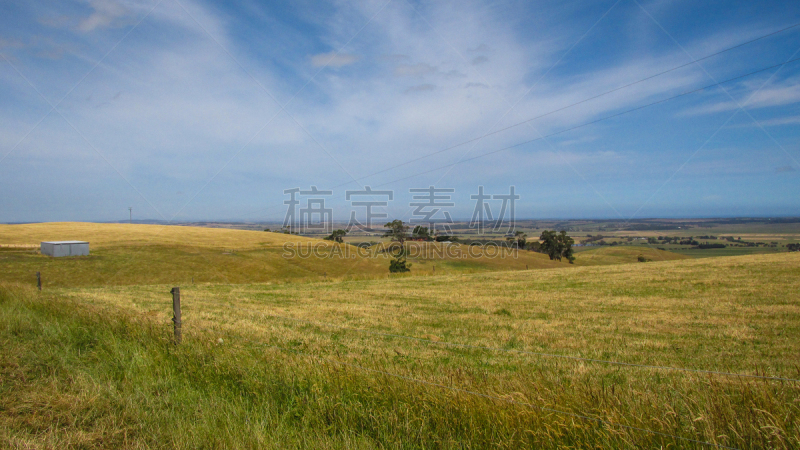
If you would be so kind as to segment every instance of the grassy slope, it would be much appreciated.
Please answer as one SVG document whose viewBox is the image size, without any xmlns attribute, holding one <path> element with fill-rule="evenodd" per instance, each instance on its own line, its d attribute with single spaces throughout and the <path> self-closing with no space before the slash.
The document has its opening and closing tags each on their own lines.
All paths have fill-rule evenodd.
<svg viewBox="0 0 800 450">
<path fill-rule="evenodd" d="M 707 249 L 679 248 L 671 248 L 667 245 L 665 248 L 671 252 L 685 255 L 694 258 L 722 257 L 729 256 L 733 256 L 776 253 L 784 253 L 788 251 L 785 247 L 777 247 L 773 248 L 769 247 L 729 247 L 718 249 Z"/>
<path fill-rule="evenodd" d="M 131 448 L 248 448 L 279 447 L 448 448 L 693 447 L 690 443 L 641 432 L 613 429 L 550 412 L 458 393 L 357 369 L 354 365 L 691 438 L 744 448 L 797 448 L 800 429 L 798 384 L 621 367 L 518 354 L 515 349 L 653 364 L 799 377 L 800 305 L 798 301 L 800 254 L 783 254 L 552 270 L 301 284 L 185 287 L 184 294 L 185 344 L 177 349 L 169 345 L 169 285 L 49 290 L 0 295 L 1 390 L 0 442 L 26 448 L 54 442 L 53 447 L 121 446 L 127 439 Z M 258 312 L 430 339 L 426 341 L 391 338 L 262 315 Z M 503 347 L 511 352 L 445 347 L 431 340 Z M 105 323 L 99 311 L 110 312 L 115 319 Z"/>
<path fill-rule="evenodd" d="M 637 263 L 640 255 L 652 261 L 668 261 L 692 258 L 690 256 L 664 251 L 649 247 L 611 246 L 605 246 L 582 251 L 575 254 L 576 258 L 575 264 L 581 266 L 588 266 L 622 264 Z"/>
<path fill-rule="evenodd" d="M 76 223 L 0 225 L 0 264 L 0 280 L 28 283 L 35 282 L 35 272 L 41 272 L 46 287 L 63 287 L 173 283 L 241 283 L 316 280 L 327 278 L 384 278 L 388 270 L 388 256 L 370 257 L 366 252 L 359 254 L 355 247 L 308 238 L 268 232 L 174 226 Z M 553 267 L 564 267 L 563 263 L 549 261 L 544 255 L 520 251 L 517 256 L 505 254 L 493 257 L 441 258 L 435 261 L 421 255 L 410 260 L 417 264 L 410 275 L 428 275 L 434 272 L 433 265 L 437 264 L 438 274 Z M 47 240 L 85 240 L 90 242 L 91 253 L 88 257 L 52 258 L 37 254 L 38 242 Z M 302 258 L 284 258 L 286 241 L 299 247 L 305 255 L 314 247 L 322 257 Z M 456 245 L 462 255 L 469 255 L 465 246 Z"/>
<path fill-rule="evenodd" d="M 148 225 L 69 223 L 48 223 L 24 225 L 0 225 L 0 244 L 37 244 L 41 241 L 76 239 L 90 241 L 91 255 L 87 257 L 65 258 L 49 258 L 32 252 L 11 248 L 0 252 L 0 271 L 4 272 L 2 279 L 30 283 L 34 272 L 41 271 L 46 286 L 71 286 L 168 283 L 220 283 L 238 283 L 314 279 L 326 277 L 376 276 L 385 274 L 388 263 L 384 260 L 365 258 L 353 253 L 347 258 L 326 258 L 336 247 L 343 251 L 350 250 L 344 245 L 283 234 L 225 229 Z M 304 250 L 316 245 L 323 258 L 283 258 L 285 242 L 302 246 Z"/>
</svg>

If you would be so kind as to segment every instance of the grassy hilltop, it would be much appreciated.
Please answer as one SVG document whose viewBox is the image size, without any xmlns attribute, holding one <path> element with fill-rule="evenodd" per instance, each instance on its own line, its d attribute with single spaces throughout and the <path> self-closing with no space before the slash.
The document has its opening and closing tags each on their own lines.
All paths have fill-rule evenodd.
<svg viewBox="0 0 800 450">
<path fill-rule="evenodd" d="M 35 272 L 41 272 L 45 285 L 63 287 L 173 283 L 222 283 L 233 284 L 317 280 L 321 279 L 386 278 L 389 257 L 371 250 L 360 250 L 350 245 L 279 233 L 212 228 L 127 224 L 48 223 L 46 224 L 0 225 L 0 269 L 6 274 L 1 278 L 29 284 Z M 452 273 L 563 267 L 567 264 L 551 261 L 544 255 L 526 251 L 472 257 L 465 245 L 450 244 L 449 254 L 442 250 L 446 244 L 431 243 L 427 252 L 419 251 L 410 261 L 418 264 L 411 275 L 422 275 Z M 90 242 L 91 253 L 88 257 L 65 258 L 51 258 L 37 254 L 40 242 L 52 240 L 84 240 Z M 283 257 L 289 254 L 284 244 L 289 244 L 296 254 L 315 257 Z M 435 258 L 434 246 L 445 258 Z M 419 243 L 409 243 L 408 247 L 418 247 Z"/>
<path fill-rule="evenodd" d="M 526 271 L 518 260 L 442 261 L 419 255 L 412 270 L 423 276 L 386 277 L 387 260 L 364 257 L 347 277 L 297 277 L 290 283 L 261 282 L 232 284 L 212 278 L 216 270 L 232 276 L 247 269 L 250 277 L 274 263 L 272 274 L 300 270 L 280 260 L 284 240 L 303 242 L 303 238 L 272 233 L 168 227 L 154 236 L 153 226 L 63 224 L 52 228 L 42 225 L 0 227 L 0 244 L 22 245 L 46 239 L 87 239 L 99 258 L 47 259 L 20 248 L 0 252 L 0 436 L 0 447 L 26 448 L 711 448 L 706 443 L 737 448 L 800 448 L 800 359 L 797 350 L 800 339 L 800 253 L 694 259 L 653 249 L 648 263 L 635 262 L 644 249 L 606 248 L 581 252 L 575 265 L 551 262 L 534 253 Z M 178 347 L 171 343 L 171 288 L 176 284 L 182 289 L 184 343 Z M 166 272 L 170 259 L 189 260 L 204 283 L 175 282 L 188 271 Z M 53 279 L 40 294 L 25 275 L 36 263 Z M 667 367 L 782 378 L 752 378 L 676 370 Z M 331 263 L 311 259 L 294 263 L 311 272 Z M 131 268 L 103 282 L 93 271 Z M 358 279 L 364 266 L 376 274 Z M 126 264 L 124 252 L 140 253 Z M 613 361 L 641 366 L 608 364 Z"/>
</svg>

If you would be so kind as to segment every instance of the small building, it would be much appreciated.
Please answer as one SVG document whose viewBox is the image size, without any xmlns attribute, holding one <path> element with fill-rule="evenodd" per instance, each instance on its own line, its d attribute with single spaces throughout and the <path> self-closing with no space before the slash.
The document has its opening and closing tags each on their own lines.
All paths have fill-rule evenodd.
<svg viewBox="0 0 800 450">
<path fill-rule="evenodd" d="M 89 242 L 83 241 L 53 241 L 49 242 L 41 242 L 40 246 L 41 254 L 54 257 L 73 256 L 84 256 L 89 255 Z"/>
</svg>

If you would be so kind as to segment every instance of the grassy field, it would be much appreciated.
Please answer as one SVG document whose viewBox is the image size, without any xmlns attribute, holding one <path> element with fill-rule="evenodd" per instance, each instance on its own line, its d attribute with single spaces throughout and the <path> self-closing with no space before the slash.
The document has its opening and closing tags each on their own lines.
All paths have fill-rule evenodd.
<svg viewBox="0 0 800 450">
<path fill-rule="evenodd" d="M 436 264 L 436 275 L 372 279 L 310 278 L 281 283 L 188 283 L 165 276 L 148 284 L 124 275 L 102 283 L 76 259 L 63 259 L 63 284 L 52 283 L 39 293 L 13 270 L 0 272 L 0 431 L 0 448 L 20 448 L 711 448 L 704 442 L 736 448 L 800 448 L 800 382 L 674 370 L 666 366 L 800 380 L 800 279 L 800 253 L 697 259 L 651 249 L 653 262 L 633 264 L 642 248 L 606 247 L 579 254 L 578 264 L 523 270 L 507 261 L 474 273 L 463 270 L 440 274 L 440 263 L 420 255 L 411 269 Z M 182 287 L 184 343 L 178 347 L 171 343 L 171 286 Z M 96 239 L 98 252 L 124 241 L 140 252 L 160 237 L 144 242 L 135 233 Z M 247 241 L 257 248 L 272 233 L 254 232 L 254 236 L 230 236 L 226 247 L 245 250 Z M 41 235 L 17 236 L 0 226 L 0 243 L 23 245 Z M 157 245 L 188 245 L 179 228 Z M 209 279 L 218 268 L 198 263 L 196 272 Z M 626 366 L 588 359 L 654 366 L 662 368 Z"/>
<path fill-rule="evenodd" d="M 651 261 L 668 261 L 685 259 L 689 259 L 690 256 L 672 252 L 659 250 L 651 246 L 607 246 L 605 247 L 595 247 L 588 249 L 583 249 L 575 254 L 576 258 L 575 264 L 580 266 L 624 264 L 637 263 L 639 256 Z"/>
<path fill-rule="evenodd" d="M 668 251 L 684 255 L 695 258 L 701 258 L 750 255 L 777 253 L 783 253 L 787 251 L 786 248 L 780 247 L 775 248 L 769 247 L 730 247 L 714 249 L 702 249 L 702 250 L 687 248 L 680 248 L 669 246 L 664 246 Z"/>
<path fill-rule="evenodd" d="M 603 264 L 613 264 L 635 262 L 636 256 L 640 254 L 653 261 L 664 260 L 670 260 L 686 258 L 707 258 L 733 256 L 753 255 L 783 253 L 787 252 L 786 247 L 735 247 L 700 249 L 687 246 L 655 244 L 651 245 L 640 244 L 636 245 L 626 245 L 595 247 L 576 247 L 577 264 L 585 265 L 593 261 L 599 261 Z M 617 254 L 621 258 L 600 258 L 606 254 L 610 255 Z M 630 255 L 634 256 L 631 261 Z"/>
<path fill-rule="evenodd" d="M 212 228 L 148 225 L 71 223 L 50 223 L 46 224 L 0 225 L 0 269 L 3 280 L 25 283 L 35 282 L 35 273 L 41 271 L 44 285 L 50 287 L 63 287 L 173 283 L 224 283 L 231 284 L 362 278 L 386 278 L 389 255 L 359 250 L 349 245 L 277 233 Z M 430 243 L 427 251 L 412 252 L 411 262 L 417 264 L 411 275 L 455 273 L 564 267 L 566 263 L 552 262 L 545 255 L 526 251 L 515 254 L 493 252 L 488 258 L 479 251 L 472 257 L 467 246 L 452 244 L 448 252 L 434 252 L 433 248 L 441 249 L 446 245 Z M 90 242 L 91 254 L 85 257 L 65 258 L 51 258 L 38 254 L 39 242 L 50 240 L 84 240 Z M 409 247 L 416 248 L 420 244 L 410 243 Z"/>
</svg>

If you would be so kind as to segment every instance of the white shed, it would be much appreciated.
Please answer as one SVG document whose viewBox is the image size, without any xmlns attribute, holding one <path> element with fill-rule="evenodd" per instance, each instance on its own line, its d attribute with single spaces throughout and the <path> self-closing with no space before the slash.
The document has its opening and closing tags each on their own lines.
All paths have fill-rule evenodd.
<svg viewBox="0 0 800 450">
<path fill-rule="evenodd" d="M 70 256 L 84 256 L 89 255 L 89 242 L 83 241 L 53 241 L 49 242 L 41 242 L 41 254 L 55 257 Z"/>
</svg>

